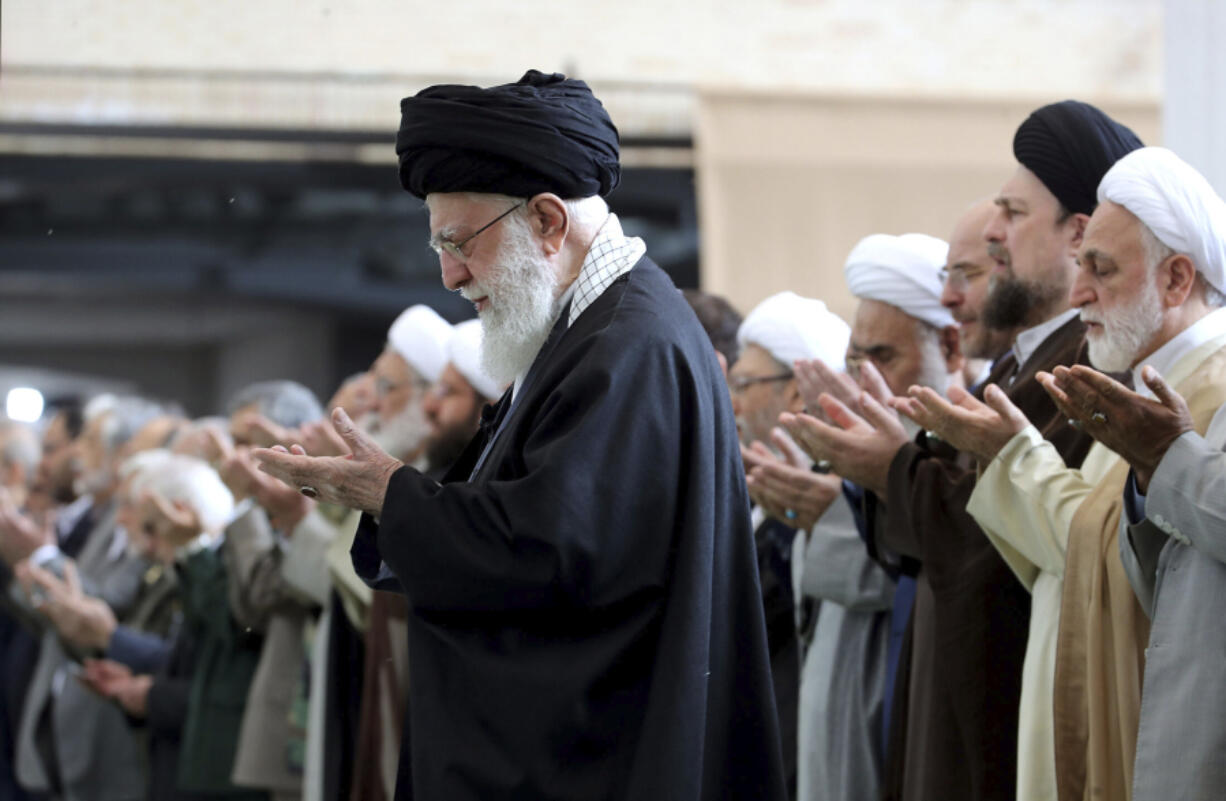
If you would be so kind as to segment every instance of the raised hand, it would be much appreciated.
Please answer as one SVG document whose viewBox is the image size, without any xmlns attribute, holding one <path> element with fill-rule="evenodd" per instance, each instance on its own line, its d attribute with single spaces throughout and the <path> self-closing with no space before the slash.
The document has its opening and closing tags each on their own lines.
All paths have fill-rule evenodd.
<svg viewBox="0 0 1226 801">
<path fill-rule="evenodd" d="M 1095 439 L 1120 455 L 1133 467 L 1138 491 L 1146 492 L 1151 477 L 1172 442 L 1184 433 L 1195 429 L 1185 400 L 1167 384 L 1152 366 L 1142 368 L 1142 378 L 1158 400 L 1144 397 L 1104 374 L 1083 365 L 1057 367 L 1052 373 L 1040 372 L 1036 377 L 1061 411 Z"/>
<path fill-rule="evenodd" d="M 252 451 L 260 470 L 277 478 L 306 495 L 320 501 L 357 509 L 377 516 L 381 511 L 389 479 L 403 464 L 383 451 L 353 423 L 344 410 L 339 407 L 332 412 L 332 423 L 351 452 L 346 456 L 312 457 L 298 444 L 288 450 L 280 446 Z"/>
<path fill-rule="evenodd" d="M 886 492 L 890 462 L 908 438 L 897 416 L 885 408 L 866 392 L 861 392 L 858 399 L 863 416 L 855 413 L 839 400 L 825 393 L 819 399 L 823 411 L 833 424 L 828 424 L 809 415 L 782 414 L 779 421 L 806 453 L 816 461 L 827 461 L 835 473 L 879 494 Z"/>
<path fill-rule="evenodd" d="M 988 464 L 1012 438 L 1029 425 L 1029 421 L 997 385 L 989 385 L 984 392 L 986 403 L 982 402 L 960 387 L 950 387 L 948 401 L 929 387 L 911 386 L 908 397 L 895 398 L 891 403 L 894 408 L 957 449 L 974 455 L 981 464 Z"/>
<path fill-rule="evenodd" d="M 801 396 L 806 406 L 806 413 L 824 420 L 820 399 L 822 394 L 827 394 L 837 399 L 846 406 L 858 412 L 860 389 L 853 378 L 844 372 L 835 370 L 820 359 L 795 361 L 793 371 Z"/>
<path fill-rule="evenodd" d="M 54 543 L 55 539 L 50 519 L 41 526 L 17 508 L 7 490 L 0 486 L 0 556 L 8 565 L 12 566 L 27 558 L 36 550 L 43 545 Z"/>
<path fill-rule="evenodd" d="M 806 466 L 808 461 L 799 450 L 781 430 L 775 429 L 772 433 L 772 439 L 785 455 L 784 459 L 775 458 L 761 443 L 754 443 L 766 457 L 757 459 L 747 475 L 747 482 L 751 496 L 769 516 L 789 526 L 802 530 L 810 530 L 841 493 L 841 479 L 835 475 L 815 473 Z"/>
</svg>

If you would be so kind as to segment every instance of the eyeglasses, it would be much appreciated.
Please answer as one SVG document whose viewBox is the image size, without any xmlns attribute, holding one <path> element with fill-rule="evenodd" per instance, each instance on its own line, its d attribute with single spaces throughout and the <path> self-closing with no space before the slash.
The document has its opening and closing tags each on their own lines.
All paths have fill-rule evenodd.
<svg viewBox="0 0 1226 801">
<path fill-rule="evenodd" d="M 730 389 L 734 394 L 742 392 L 750 386 L 757 384 L 789 380 L 794 377 L 793 372 L 787 372 L 774 375 L 764 376 L 746 376 L 731 378 L 728 381 Z"/>
<path fill-rule="evenodd" d="M 984 274 L 987 270 L 979 269 L 968 272 L 965 267 L 958 265 L 951 268 L 942 268 L 938 274 L 942 284 L 948 284 L 949 288 L 955 291 L 963 291 L 970 285 L 971 281 L 978 278 Z"/>
<path fill-rule="evenodd" d="M 462 249 L 466 244 L 525 204 L 527 201 L 521 201 L 492 220 L 458 243 L 442 237 L 431 239 L 430 246 L 439 256 L 444 252 L 459 260 L 465 259 Z"/>
</svg>

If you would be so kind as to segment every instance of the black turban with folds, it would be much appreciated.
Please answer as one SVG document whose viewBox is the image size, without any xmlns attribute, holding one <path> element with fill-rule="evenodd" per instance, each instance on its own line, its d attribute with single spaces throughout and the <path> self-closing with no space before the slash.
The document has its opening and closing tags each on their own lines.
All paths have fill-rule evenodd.
<svg viewBox="0 0 1226 801">
<path fill-rule="evenodd" d="M 607 195 L 618 185 L 620 174 L 618 130 L 585 82 L 530 69 L 518 82 L 487 88 L 459 85 L 435 85 L 401 101 L 402 119 L 396 142 L 401 183 L 408 192 L 423 198 L 429 193 L 464 192 L 499 193 L 522 198 L 549 191 L 565 199 Z"/>
<path fill-rule="evenodd" d="M 1097 187 L 1103 177 L 1119 158 L 1144 145 L 1129 128 L 1115 121 L 1094 106 L 1074 100 L 1067 100 L 1042 107 L 1033 112 L 1018 128 L 1013 141 L 1013 151 L 1018 162 L 1032 171 L 1069 212 L 1091 214 L 1097 205 Z"/>
</svg>

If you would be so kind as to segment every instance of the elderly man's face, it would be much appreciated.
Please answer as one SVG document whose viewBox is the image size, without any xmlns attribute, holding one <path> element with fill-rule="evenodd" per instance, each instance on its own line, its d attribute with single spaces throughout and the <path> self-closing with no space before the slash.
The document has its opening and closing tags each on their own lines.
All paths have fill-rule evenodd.
<svg viewBox="0 0 1226 801">
<path fill-rule="evenodd" d="M 481 358 L 484 370 L 498 382 L 509 383 L 527 369 L 546 338 L 557 315 L 562 286 L 558 251 L 547 255 L 544 240 L 537 236 L 525 207 L 499 220 L 498 215 L 514 207 L 513 201 L 495 196 L 473 198 L 461 193 L 430 194 L 429 198 L 431 235 L 436 246 L 442 241 L 464 243 L 459 258 L 446 248 L 440 248 L 440 261 L 444 285 L 473 302 L 482 323 L 483 339 Z"/>
<path fill-rule="evenodd" d="M 368 413 L 374 410 L 376 403 L 376 383 L 374 374 L 368 371 L 347 381 L 339 387 L 327 406 L 328 411 L 339 407 L 344 409 L 351 419 L 358 420 Z"/>
<path fill-rule="evenodd" d="M 456 460 L 477 431 L 483 400 L 453 364 L 447 364 L 439 379 L 428 391 L 423 402 L 423 409 L 430 426 L 430 431 L 425 447 L 430 469 L 436 469 L 448 466 Z"/>
<path fill-rule="evenodd" d="M 733 409 L 741 442 L 747 446 L 758 440 L 770 446 L 770 431 L 776 425 L 780 414 L 787 411 L 796 412 L 803 408 L 803 402 L 800 398 L 795 379 L 791 377 L 791 369 L 777 361 L 770 353 L 759 345 L 748 344 L 742 350 L 737 360 L 728 373 Z"/>
<path fill-rule="evenodd" d="M 924 330 L 920 337 L 921 323 L 898 308 L 880 301 L 861 299 L 856 311 L 846 357 L 849 373 L 858 377 L 859 366 L 866 360 L 871 361 L 882 375 L 893 394 L 903 396 L 910 385 L 928 386 L 943 392 L 948 382 L 949 372 L 934 331 Z"/>
<path fill-rule="evenodd" d="M 1150 354 L 1158 345 L 1155 340 L 1162 326 L 1164 309 L 1159 289 L 1160 271 L 1150 264 L 1142 233 L 1142 223 L 1122 206 L 1105 201 L 1096 210 L 1087 227 L 1070 298 L 1073 305 L 1081 309 L 1081 318 L 1088 325 L 1086 333 L 1091 363 L 1097 368 L 1108 371 L 1124 371 Z"/>
<path fill-rule="evenodd" d="M 1021 165 L 1005 184 L 996 200 L 997 209 L 982 232 L 995 265 L 986 307 L 989 324 L 1005 329 L 1038 324 L 1033 315 L 1059 303 L 1067 296 L 1079 223 L 1074 215 L 1060 222 L 1060 202 L 1030 170 Z"/>
<path fill-rule="evenodd" d="M 985 227 L 997 211 L 995 205 L 985 202 L 963 216 L 952 233 L 946 270 L 947 276 L 942 289 L 941 301 L 959 324 L 959 334 L 963 354 L 971 359 L 996 358 L 1007 346 L 1008 334 L 988 327 L 982 319 L 992 273 L 995 263 L 989 255 L 987 242 L 982 235 Z"/>
<path fill-rule="evenodd" d="M 370 372 L 373 376 L 375 389 L 374 408 L 380 421 L 385 423 L 393 419 L 402 412 L 409 403 L 420 399 L 420 388 L 424 383 L 404 358 L 399 354 L 390 348 L 386 348 L 372 365 Z"/>
</svg>

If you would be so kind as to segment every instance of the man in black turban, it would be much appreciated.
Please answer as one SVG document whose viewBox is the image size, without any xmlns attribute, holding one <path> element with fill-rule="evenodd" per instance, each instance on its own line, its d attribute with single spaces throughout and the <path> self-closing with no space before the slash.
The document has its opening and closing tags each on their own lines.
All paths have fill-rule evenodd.
<svg viewBox="0 0 1226 801">
<path fill-rule="evenodd" d="M 1068 309 L 1068 295 L 1074 268 L 1074 253 L 1088 218 L 1095 208 L 1097 185 L 1110 167 L 1124 155 L 1143 145 L 1132 131 L 1089 104 L 1067 100 L 1038 108 L 1019 126 L 1012 143 L 1019 166 L 996 200 L 999 212 L 985 231 L 991 255 L 998 265 L 984 313 L 988 326 L 1004 330 L 1034 326 Z"/>
<path fill-rule="evenodd" d="M 347 459 L 312 458 L 301 452 L 260 451 L 263 468 L 312 496 L 365 511 L 351 554 L 358 574 L 381 587 L 396 583 L 409 597 L 410 754 L 403 755 L 397 796 L 453 801 L 501 799 L 783 799 L 787 796 L 747 497 L 729 392 L 703 330 L 670 279 L 646 255 L 642 240 L 627 238 L 603 199 L 619 182 L 618 134 L 599 101 L 581 81 L 530 71 L 517 83 L 489 88 L 438 85 L 404 101 L 397 149 L 404 188 L 426 200 L 444 284 L 474 302 L 482 323 L 482 367 L 510 389 L 485 415 L 479 433 L 440 484 L 382 453 L 337 409 L 332 419 L 354 453 Z"/>
<path fill-rule="evenodd" d="M 909 442 L 897 421 L 828 437 L 833 469 L 845 478 L 865 483 L 885 477 L 885 494 L 867 493 L 864 507 L 877 552 L 903 557 L 919 566 L 916 600 L 896 683 L 897 702 L 892 719 L 883 797 L 910 801 L 1037 799 L 1056 797 L 1051 648 L 1060 606 L 1060 585 L 1019 556 L 1049 553 L 1036 544 L 1012 550 L 968 512 L 968 503 L 982 499 L 975 456 L 953 449 L 959 431 L 936 430 L 940 440 L 923 432 Z M 984 317 L 1013 347 L 994 362 L 989 378 L 963 405 L 981 409 L 986 420 L 997 413 L 982 400 L 985 385 L 996 384 L 1056 448 L 1068 466 L 1079 467 L 1092 441 L 1068 423 L 1035 378 L 1036 372 L 1087 361 L 1085 327 L 1069 304 L 1077 252 L 1101 177 L 1119 157 L 1142 145 L 1132 132 L 1089 105 L 1068 101 L 1040 108 L 1021 125 L 1013 144 L 1020 164 L 995 200 L 996 210 L 982 233 L 995 264 Z"/>
</svg>

